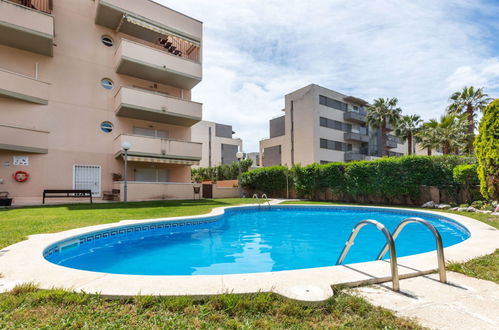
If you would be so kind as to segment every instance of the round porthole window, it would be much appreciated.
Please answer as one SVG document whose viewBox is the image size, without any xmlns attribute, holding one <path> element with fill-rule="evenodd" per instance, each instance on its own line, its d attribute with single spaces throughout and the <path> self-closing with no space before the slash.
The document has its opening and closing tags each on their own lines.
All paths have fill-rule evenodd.
<svg viewBox="0 0 499 330">
<path fill-rule="evenodd" d="M 108 121 L 103 121 L 105 122 L 102 122 L 100 127 L 103 132 L 108 133 L 112 132 L 113 128 L 113 124 L 112 123 Z"/>
<path fill-rule="evenodd" d="M 105 35 L 101 37 L 101 40 L 104 45 L 108 47 L 112 47 L 114 43 L 113 39 L 109 36 Z"/>
<path fill-rule="evenodd" d="M 109 90 L 113 89 L 113 81 L 111 79 L 105 78 L 101 80 L 101 86 L 105 89 Z"/>
</svg>

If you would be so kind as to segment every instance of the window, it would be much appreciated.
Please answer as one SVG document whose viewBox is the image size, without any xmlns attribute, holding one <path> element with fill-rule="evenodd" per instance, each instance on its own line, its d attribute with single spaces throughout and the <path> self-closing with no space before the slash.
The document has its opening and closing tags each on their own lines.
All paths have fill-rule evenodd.
<svg viewBox="0 0 499 330">
<path fill-rule="evenodd" d="M 105 78 L 101 80 L 101 85 L 104 89 L 111 90 L 113 89 L 113 86 L 114 84 L 112 80 L 107 78 Z"/>
<path fill-rule="evenodd" d="M 342 111 L 346 111 L 348 110 L 348 106 L 347 104 L 337 100 L 321 95 L 319 95 L 319 104 L 324 105 L 331 108 L 337 109 Z"/>
<path fill-rule="evenodd" d="M 157 168 L 138 168 L 134 169 L 134 180 L 140 182 L 168 182 L 168 171 L 167 169 Z"/>
<path fill-rule="evenodd" d="M 112 47 L 114 43 L 113 39 L 109 36 L 105 35 L 101 37 L 101 40 L 104 45 L 108 47 Z"/>
<path fill-rule="evenodd" d="M 320 139 L 320 148 L 325 149 L 340 151 L 352 151 L 352 144 L 342 143 L 344 142 L 335 141 L 324 139 Z"/>
<path fill-rule="evenodd" d="M 352 130 L 352 125 L 334 120 L 328 119 L 329 118 L 320 117 L 320 126 L 329 128 L 343 131 L 347 132 L 351 132 Z"/>
<path fill-rule="evenodd" d="M 102 132 L 108 133 L 112 132 L 113 128 L 113 124 L 112 123 L 108 121 L 105 121 L 101 123 L 100 127 Z"/>
<path fill-rule="evenodd" d="M 165 139 L 168 138 L 168 131 L 159 130 L 151 128 L 147 128 L 135 127 L 133 129 L 133 134 L 136 135 L 152 137 L 163 138 Z"/>
</svg>

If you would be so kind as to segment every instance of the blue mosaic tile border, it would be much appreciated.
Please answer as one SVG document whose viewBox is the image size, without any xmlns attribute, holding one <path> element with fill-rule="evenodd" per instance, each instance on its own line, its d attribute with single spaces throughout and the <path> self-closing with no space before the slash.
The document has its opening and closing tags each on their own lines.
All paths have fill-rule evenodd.
<svg viewBox="0 0 499 330">
<path fill-rule="evenodd" d="M 71 238 L 60 241 L 50 246 L 43 251 L 43 256 L 47 257 L 62 250 L 67 247 L 75 245 L 80 245 L 92 242 L 101 239 L 126 235 L 132 233 L 155 230 L 162 230 L 175 228 L 196 226 L 218 222 L 222 217 L 218 215 L 217 217 L 200 219 L 184 220 L 176 222 L 170 222 L 172 221 L 144 224 L 139 224 L 123 227 L 121 226 L 102 231 L 94 232 Z"/>
</svg>

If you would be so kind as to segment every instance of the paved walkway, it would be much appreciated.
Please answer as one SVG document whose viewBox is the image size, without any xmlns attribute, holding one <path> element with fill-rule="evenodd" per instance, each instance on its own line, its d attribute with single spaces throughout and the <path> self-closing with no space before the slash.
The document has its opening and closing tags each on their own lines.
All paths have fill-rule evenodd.
<svg viewBox="0 0 499 330">
<path fill-rule="evenodd" d="M 405 317 L 414 318 L 423 326 L 435 329 L 499 329 L 499 285 L 491 282 L 468 277 L 458 273 L 447 272 L 449 285 L 438 282 L 438 274 L 405 279 L 400 281 L 401 293 L 396 293 L 391 290 L 391 283 L 363 287 L 355 289 L 358 294 L 374 304 L 395 311 L 397 315 Z"/>
</svg>

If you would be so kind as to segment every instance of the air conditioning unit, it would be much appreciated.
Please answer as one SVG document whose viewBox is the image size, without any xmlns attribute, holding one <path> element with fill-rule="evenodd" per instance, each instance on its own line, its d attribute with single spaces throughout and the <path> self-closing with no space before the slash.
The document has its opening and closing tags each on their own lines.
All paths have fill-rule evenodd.
<svg viewBox="0 0 499 330">
<path fill-rule="evenodd" d="M 161 109 L 162 112 L 166 112 L 167 111 L 167 107 L 166 106 L 162 106 Z"/>
</svg>

